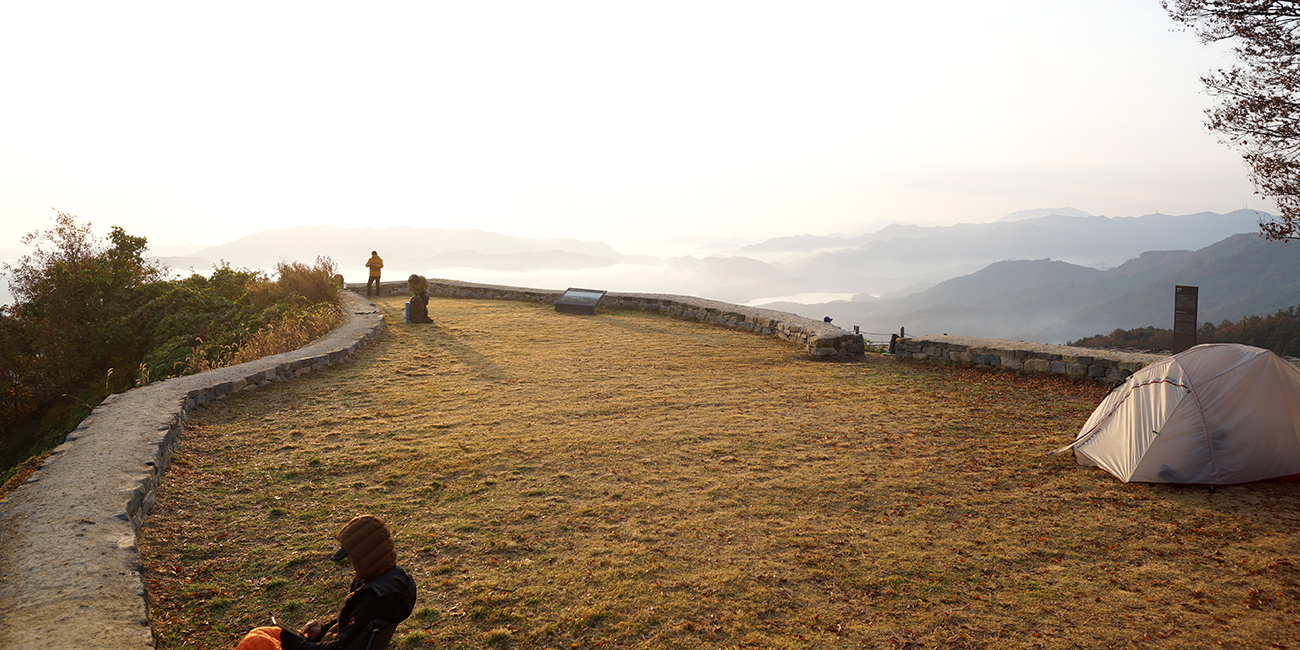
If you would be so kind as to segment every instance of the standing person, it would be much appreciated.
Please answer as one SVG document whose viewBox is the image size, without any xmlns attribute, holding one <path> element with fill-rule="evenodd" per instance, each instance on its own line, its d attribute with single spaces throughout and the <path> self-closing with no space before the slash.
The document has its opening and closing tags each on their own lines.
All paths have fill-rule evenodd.
<svg viewBox="0 0 1300 650">
<path fill-rule="evenodd" d="M 372 621 L 381 620 L 394 625 L 408 618 L 413 611 L 416 599 L 416 586 L 408 574 L 396 564 L 396 551 L 389 529 L 383 520 L 373 515 L 362 515 L 354 518 L 341 529 L 337 536 L 342 549 L 333 556 L 340 561 L 345 557 L 352 563 L 355 576 L 335 618 L 323 623 L 314 619 L 305 624 L 299 633 L 278 627 L 257 627 L 250 632 L 235 650 L 335 650 L 346 648 L 361 635 Z"/>
<path fill-rule="evenodd" d="M 375 296 L 379 296 L 379 286 L 383 264 L 383 260 L 378 256 L 377 251 L 372 251 L 371 256 L 366 265 L 369 269 L 369 276 L 367 284 L 367 297 L 371 297 L 370 288 L 373 283 L 375 289 Z"/>
</svg>

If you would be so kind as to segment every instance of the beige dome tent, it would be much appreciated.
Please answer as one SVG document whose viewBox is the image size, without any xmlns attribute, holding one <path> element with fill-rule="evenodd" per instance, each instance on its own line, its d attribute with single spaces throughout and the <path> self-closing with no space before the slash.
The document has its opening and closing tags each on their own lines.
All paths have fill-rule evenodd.
<svg viewBox="0 0 1300 650">
<path fill-rule="evenodd" d="M 1090 416 L 1073 443 L 1051 453 L 1073 449 L 1080 465 L 1100 466 L 1124 482 L 1173 483 L 1223 485 L 1300 475 L 1300 371 L 1268 350 L 1237 344 L 1203 344 L 1141 369 L 1112 391 Z"/>
</svg>

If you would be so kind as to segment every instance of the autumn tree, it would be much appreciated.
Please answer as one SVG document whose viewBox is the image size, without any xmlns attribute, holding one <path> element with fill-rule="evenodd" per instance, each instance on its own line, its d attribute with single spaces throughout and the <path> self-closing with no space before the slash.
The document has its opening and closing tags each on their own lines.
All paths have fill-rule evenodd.
<svg viewBox="0 0 1300 650">
<path fill-rule="evenodd" d="M 72 215 L 56 211 L 52 229 L 30 233 L 21 241 L 35 250 L 13 265 L 2 265 L 15 304 L 0 307 L 0 485 L 24 457 L 52 448 L 106 396 L 160 379 L 218 366 L 232 359 L 294 350 L 339 323 L 339 296 L 333 278 L 337 270 L 329 258 L 318 258 L 315 266 L 285 260 L 277 265 L 278 278 L 272 282 L 263 272 L 232 268 L 224 262 L 209 274 L 168 281 L 166 268 L 145 256 L 147 242 L 114 226 L 102 241 Z"/>
<path fill-rule="evenodd" d="M 56 212 L 53 228 L 25 235 L 22 242 L 36 249 L 13 265 L 2 265 L 15 303 L 0 308 L 0 459 L 4 459 L 3 471 L 32 445 L 50 448 L 108 394 L 128 388 L 146 342 L 132 316 L 163 283 L 164 267 L 145 259 L 146 240 L 113 227 L 104 242 L 93 236 L 89 224 L 79 223 L 73 215 Z"/>
<path fill-rule="evenodd" d="M 3 309 L 0 329 L 4 342 L 0 347 L 8 370 L 22 368 L 23 379 L 7 391 L 9 408 L 18 410 L 71 393 L 93 378 L 104 394 L 129 383 L 131 375 L 130 359 L 140 354 L 137 329 L 128 322 L 133 310 L 147 299 L 145 288 L 162 279 L 166 269 L 145 259 L 146 241 L 113 226 L 104 244 L 95 239 L 88 224 L 79 223 L 73 215 L 58 212 L 52 229 L 25 235 L 23 242 L 36 250 L 20 259 L 17 265 L 3 265 L 16 303 Z M 119 376 L 111 379 L 109 369 L 117 369 Z M 96 401 L 105 395 L 87 395 Z"/>
<path fill-rule="evenodd" d="M 1232 42 L 1240 65 L 1228 70 L 1219 70 L 1201 78 L 1208 90 L 1221 99 L 1220 105 L 1207 109 L 1207 127 L 1221 136 L 1224 143 L 1240 151 L 1251 170 L 1251 176 L 1258 194 L 1276 199 L 1281 215 L 1276 221 L 1260 221 L 1261 233 L 1270 240 L 1300 239 L 1300 0 L 1162 0 L 1162 5 L 1174 20 L 1195 32 L 1203 43 Z"/>
</svg>

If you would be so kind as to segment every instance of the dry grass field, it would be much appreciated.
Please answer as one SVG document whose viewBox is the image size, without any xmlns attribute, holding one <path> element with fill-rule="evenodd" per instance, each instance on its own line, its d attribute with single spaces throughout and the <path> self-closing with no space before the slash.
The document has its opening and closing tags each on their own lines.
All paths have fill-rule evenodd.
<svg viewBox="0 0 1300 650">
<path fill-rule="evenodd" d="M 401 563 L 419 584 L 418 608 L 393 639 L 397 648 L 1115 648 L 1300 648 L 1300 570 L 1297 566 L 1300 484 L 1271 483 L 1221 488 L 1122 484 L 1104 472 L 1046 452 L 1068 441 L 1108 389 L 1095 383 L 872 357 L 860 362 L 819 362 L 779 340 L 640 313 L 556 314 L 548 305 L 433 299 L 433 325 L 402 325 L 400 297 L 380 300 L 391 330 L 356 361 L 264 390 L 248 391 L 196 410 L 139 543 L 150 593 L 152 624 L 163 648 L 232 648 L 247 629 L 276 615 L 294 624 L 331 615 L 344 593 L 351 569 L 328 561 L 336 530 L 356 513 L 385 516 L 395 531 Z"/>
</svg>

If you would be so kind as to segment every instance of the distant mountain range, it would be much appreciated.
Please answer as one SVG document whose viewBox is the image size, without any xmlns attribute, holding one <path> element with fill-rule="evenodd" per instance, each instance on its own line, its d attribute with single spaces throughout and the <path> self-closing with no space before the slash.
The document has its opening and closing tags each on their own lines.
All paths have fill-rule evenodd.
<svg viewBox="0 0 1300 650">
<path fill-rule="evenodd" d="M 1063 342 L 1101 333 L 1146 326 L 1172 327 L 1174 285 L 1199 286 L 1198 322 L 1222 322 L 1300 304 L 1300 245 L 1265 241 L 1256 234 L 1238 234 L 1196 251 L 1149 251 L 1119 266 L 1105 271 L 1049 259 L 998 262 L 972 274 L 944 281 L 922 292 L 888 300 L 865 297 L 814 306 L 777 303 L 767 306 L 799 313 L 810 312 L 832 316 L 837 323 L 855 324 L 872 333 L 896 332 L 900 326 L 915 334 L 947 333 L 1043 342 Z"/>
<path fill-rule="evenodd" d="M 381 229 L 348 227 L 328 226 L 299 226 L 275 230 L 267 230 L 226 243 L 205 248 L 187 257 L 160 258 L 175 268 L 194 266 L 195 270 L 206 270 L 222 260 L 239 267 L 269 269 L 282 259 L 312 263 L 318 256 L 328 256 L 338 264 L 345 277 L 356 271 L 366 272 L 364 265 L 371 250 L 379 250 L 387 264 L 413 268 L 444 263 L 456 266 L 465 263 L 508 269 L 582 266 L 577 257 L 597 266 L 630 259 L 603 243 L 568 239 L 543 240 L 517 237 L 478 230 L 398 227 Z"/>
<path fill-rule="evenodd" d="M 1226 214 L 1204 213 L 1181 216 L 1156 214 L 1139 217 L 1083 217 L 1050 215 L 1013 221 L 938 227 L 890 226 L 876 232 L 849 238 L 783 238 L 740 249 L 739 254 L 760 256 L 781 250 L 783 268 L 793 275 L 818 281 L 820 291 L 844 291 L 899 296 L 918 291 L 946 279 L 972 273 L 996 261 L 1049 258 L 1084 266 L 1111 268 L 1150 250 L 1198 249 L 1237 233 L 1257 232 L 1260 215 L 1254 211 L 1241 210 Z"/>
<path fill-rule="evenodd" d="M 1249 210 L 1176 216 L 1100 217 L 1072 208 L 1024 210 L 992 223 L 928 227 L 896 224 L 861 236 L 787 236 L 737 248 L 733 255 L 662 257 L 624 255 L 607 244 L 573 239 L 529 239 L 476 230 L 401 227 L 384 229 L 305 226 L 263 232 L 204 249 L 188 257 L 160 258 L 174 268 L 206 271 L 223 260 L 238 268 L 272 269 L 280 259 L 310 262 L 323 255 L 332 258 L 348 281 L 362 280 L 369 251 L 377 249 L 385 260 L 384 279 L 403 279 L 409 274 L 545 288 L 584 286 L 611 290 L 685 294 L 744 304 L 763 304 L 817 318 L 830 314 L 838 323 L 887 333 L 905 324 L 909 330 L 1052 341 L 1171 321 L 1172 284 L 1201 284 L 1202 320 L 1233 319 L 1298 303 L 1295 260 L 1300 245 L 1266 244 L 1255 235 L 1262 214 Z M 822 304 L 770 303 L 770 299 L 800 294 L 843 295 L 854 299 Z"/>
<path fill-rule="evenodd" d="M 687 256 L 666 258 L 621 254 L 605 243 L 566 239 L 529 239 L 476 230 L 401 227 L 380 229 L 327 226 L 300 226 L 277 230 L 269 230 L 200 250 L 188 256 L 163 256 L 156 258 L 176 270 L 206 271 L 223 262 L 237 268 L 272 270 L 280 260 L 311 262 L 322 256 L 333 259 L 346 281 L 362 281 L 368 272 L 364 265 L 372 249 L 379 252 L 385 263 L 382 276 L 387 280 L 400 280 L 415 272 L 430 277 L 547 288 L 574 286 L 604 287 L 615 290 L 736 297 L 786 294 L 766 292 L 771 286 L 798 287 L 803 281 L 778 267 L 745 257 L 712 255 L 701 258 Z"/>
</svg>

